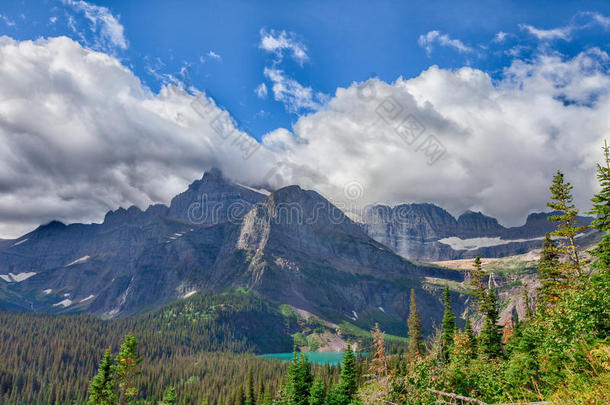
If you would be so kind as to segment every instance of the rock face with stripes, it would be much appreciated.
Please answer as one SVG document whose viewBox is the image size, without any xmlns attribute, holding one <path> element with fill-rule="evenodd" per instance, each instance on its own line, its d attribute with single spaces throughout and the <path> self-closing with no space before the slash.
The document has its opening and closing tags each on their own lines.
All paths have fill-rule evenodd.
<svg viewBox="0 0 610 405">
<path fill-rule="evenodd" d="M 557 226 L 547 218 L 554 213 L 538 213 L 530 214 L 522 226 L 508 228 L 503 226 L 495 219 L 478 212 L 468 211 L 456 218 L 445 210 L 432 204 L 402 204 L 394 207 L 378 205 L 366 209 L 361 217 L 361 225 L 367 234 L 377 241 L 389 247 L 396 253 L 411 260 L 434 261 L 473 258 L 477 256 L 488 257 L 502 257 L 525 253 L 540 247 L 545 234 L 553 231 Z M 581 236 L 582 243 L 588 243 L 597 237 L 592 231 Z M 592 217 L 578 217 L 580 224 L 587 225 L 592 221 Z"/>
</svg>

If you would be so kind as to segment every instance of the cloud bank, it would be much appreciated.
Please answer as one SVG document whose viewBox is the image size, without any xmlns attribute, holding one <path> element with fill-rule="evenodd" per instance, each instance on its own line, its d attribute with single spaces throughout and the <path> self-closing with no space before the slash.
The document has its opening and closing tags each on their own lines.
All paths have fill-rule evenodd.
<svg viewBox="0 0 610 405">
<path fill-rule="evenodd" d="M 219 167 L 235 180 L 250 185 L 269 183 L 275 186 L 295 184 L 314 189 L 346 207 L 371 203 L 434 202 L 456 214 L 467 209 L 481 210 L 509 225 L 520 223 L 528 212 L 543 210 L 548 196 L 548 186 L 555 171 L 560 168 L 574 184 L 577 203 L 585 209 L 595 188 L 594 166 L 604 137 L 610 135 L 609 56 L 595 47 L 569 60 L 555 54 L 544 54 L 531 61 L 514 61 L 497 83 L 481 70 L 467 68 L 451 71 L 432 66 L 417 77 L 388 83 L 375 79 L 341 88 L 328 100 L 317 102 L 316 111 L 298 118 L 292 129 L 280 128 L 264 136 L 260 148 L 244 154 L 244 144 L 257 145 L 251 137 L 236 129 L 231 117 L 203 94 L 196 96 L 169 85 L 156 94 L 145 87 L 133 73 L 112 56 L 86 49 L 67 37 L 19 42 L 7 37 L 0 38 L 0 237 L 13 237 L 52 219 L 67 221 L 100 221 L 107 210 L 135 204 L 143 208 L 152 203 L 167 202 L 211 166 Z M 203 101 L 204 114 L 193 107 L 195 101 Z"/>
<path fill-rule="evenodd" d="M 208 106 L 211 115 L 220 117 L 228 136 L 220 136 L 209 120 L 205 120 L 190 106 L 195 98 L 175 86 L 164 87 L 159 94 L 153 93 L 114 57 L 84 48 L 69 38 L 62 37 L 45 40 L 19 42 L 6 37 L 0 37 L 0 167 L 0 237 L 14 236 L 54 218 L 64 221 L 100 221 L 107 210 L 136 204 L 142 208 L 153 202 L 168 202 L 171 196 L 183 191 L 190 181 L 201 176 L 203 170 L 216 166 L 221 168 L 229 175 L 248 182 L 258 180 L 248 173 L 265 166 L 264 150 L 246 160 L 234 139 L 255 141 L 235 129 L 227 114 L 212 104 Z"/>
</svg>

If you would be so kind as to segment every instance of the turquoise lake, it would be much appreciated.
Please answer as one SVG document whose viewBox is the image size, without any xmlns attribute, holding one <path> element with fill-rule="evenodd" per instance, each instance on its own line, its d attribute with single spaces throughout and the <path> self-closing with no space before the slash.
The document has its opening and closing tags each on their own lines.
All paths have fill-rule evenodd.
<svg viewBox="0 0 610 405">
<path fill-rule="evenodd" d="M 308 358 L 310 362 L 318 364 L 332 364 L 330 365 L 340 364 L 343 358 L 344 352 L 302 352 Z M 259 357 L 278 359 L 286 361 L 287 360 L 291 360 L 293 356 L 293 353 L 274 353 L 270 354 L 264 354 Z"/>
</svg>

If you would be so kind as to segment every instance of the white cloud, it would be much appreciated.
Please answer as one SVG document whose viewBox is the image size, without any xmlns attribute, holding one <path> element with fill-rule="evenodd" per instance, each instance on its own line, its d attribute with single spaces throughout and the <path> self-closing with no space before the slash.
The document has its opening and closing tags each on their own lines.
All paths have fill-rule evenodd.
<svg viewBox="0 0 610 405">
<path fill-rule="evenodd" d="M 209 57 L 218 61 L 222 60 L 222 57 L 214 51 L 210 50 L 207 55 Z"/>
<path fill-rule="evenodd" d="M 264 74 L 273 84 L 272 89 L 275 100 L 284 103 L 287 111 L 291 113 L 297 113 L 302 110 L 316 110 L 320 108 L 326 100 L 326 96 L 322 93 L 316 92 L 310 87 L 305 87 L 295 80 L 289 77 L 280 69 L 265 67 Z"/>
<path fill-rule="evenodd" d="M 283 59 L 285 51 L 289 52 L 292 58 L 301 65 L 309 59 L 306 46 L 301 42 L 296 39 L 296 35 L 291 32 L 271 30 L 267 31 L 261 28 L 260 33 L 261 40 L 260 41 L 259 47 L 267 52 L 274 53 L 279 61 Z"/>
<path fill-rule="evenodd" d="M 56 23 L 57 21 L 57 17 L 55 16 L 53 16 L 49 18 L 49 22 L 51 25 Z"/>
<path fill-rule="evenodd" d="M 505 32 L 501 31 L 497 33 L 496 34 L 494 37 L 493 42 L 502 42 L 510 35 Z"/>
<path fill-rule="evenodd" d="M 4 22 L 7 26 L 11 27 L 15 27 L 16 25 L 16 23 L 12 20 L 10 19 L 6 16 L 2 14 L 0 14 L 0 20 Z"/>
<path fill-rule="evenodd" d="M 387 83 L 375 79 L 338 89 L 330 100 L 286 77 L 281 70 L 268 68 L 264 72 L 273 84 L 273 95 L 295 110 L 308 110 L 290 129 L 280 128 L 264 136 L 262 149 L 244 161 L 242 151 L 229 139 L 224 139 L 190 107 L 195 98 L 173 86 L 164 87 L 158 95 L 145 88 L 137 77 L 114 57 L 83 48 L 67 37 L 19 42 L 6 37 L 0 37 L 0 236 L 14 236 L 52 219 L 67 221 L 99 221 L 108 209 L 135 204 L 143 208 L 152 202 L 166 202 L 210 166 L 217 166 L 242 184 L 257 185 L 268 179 L 275 160 L 282 184 L 297 184 L 318 190 L 338 203 L 346 201 L 345 184 L 362 184 L 365 193 L 355 203 L 434 202 L 456 213 L 471 208 L 500 218 L 505 224 L 518 224 L 527 212 L 545 209 L 550 181 L 556 169 L 561 169 L 573 183 L 577 204 L 585 209 L 596 186 L 593 166 L 600 157 L 601 140 L 610 134 L 610 91 L 609 56 L 599 49 L 592 49 L 568 60 L 556 55 L 541 55 L 529 62 L 516 60 L 496 82 L 479 69 L 466 68 L 450 71 L 433 66 L 415 78 Z M 422 146 L 431 134 L 445 146 L 446 154 L 433 165 Z M 209 103 L 206 108 L 229 131 L 235 130 L 230 115 Z M 418 137 L 413 131 L 412 122 L 420 122 L 425 131 Z"/>
<path fill-rule="evenodd" d="M 284 61 L 284 55 L 287 51 L 292 58 L 301 66 L 309 59 L 306 46 L 296 39 L 296 34 L 291 32 L 260 29 L 260 39 L 259 48 L 276 55 L 271 67 L 265 67 L 263 72 L 265 76 L 272 84 L 271 88 L 275 100 L 283 103 L 286 110 L 291 113 L 299 113 L 304 110 L 306 111 L 319 110 L 329 97 L 322 93 L 314 91 L 311 87 L 305 86 L 290 76 L 283 70 L 279 67 Z M 260 98 L 266 97 L 268 92 L 267 87 L 263 82 L 255 91 Z"/>
<path fill-rule="evenodd" d="M 124 28 L 120 23 L 118 17 L 113 16 L 108 8 L 94 5 L 82 0 L 62 0 L 63 3 L 69 6 L 76 11 L 84 14 L 86 19 L 90 21 L 91 25 L 91 31 L 98 34 L 94 48 L 100 50 L 109 50 L 117 48 L 124 50 L 128 48 L 128 43 L 124 35 Z"/>
<path fill-rule="evenodd" d="M 237 141 L 253 141 L 245 134 L 235 130 L 228 114 L 211 104 L 205 104 L 210 118 L 203 119 L 192 107 L 194 97 L 173 86 L 164 87 L 158 95 L 144 87 L 138 78 L 114 57 L 87 49 L 67 37 L 21 42 L 0 36 L 0 237 L 15 236 L 53 219 L 65 221 L 100 221 L 107 210 L 136 204 L 142 208 L 153 202 L 167 202 L 211 166 L 218 166 L 230 176 L 245 182 L 254 182 L 254 174 L 269 167 L 271 160 L 261 148 L 247 160 Z M 221 136 L 210 126 L 210 120 L 219 114 L 225 131 Z"/>
<path fill-rule="evenodd" d="M 610 76 L 607 69 L 608 56 L 597 48 L 568 60 L 555 56 L 543 55 L 531 62 L 516 62 L 506 70 L 503 79 L 496 83 L 485 72 L 470 68 L 449 71 L 433 66 L 411 80 L 398 79 L 393 85 L 374 79 L 362 85 L 356 84 L 344 89 L 339 89 L 323 110 L 299 118 L 292 131 L 277 130 L 263 137 L 264 144 L 283 157 L 283 184 L 298 183 L 318 190 L 337 201 L 345 201 L 344 186 L 354 180 L 366 190 L 358 203 L 434 202 L 449 209 L 455 214 L 471 208 L 498 217 L 507 225 L 519 224 L 528 212 L 544 210 L 549 196 L 548 187 L 555 171 L 560 168 L 573 183 L 576 200 L 581 208 L 589 208 L 589 199 L 595 188 L 594 164 L 600 157 L 599 147 L 610 134 Z M 446 147 L 446 154 L 432 166 L 422 148 L 428 135 L 433 135 Z M 401 136 L 396 130 L 411 114 L 426 128 L 423 133 L 403 131 Z"/>
<path fill-rule="evenodd" d="M 257 96 L 259 98 L 264 99 L 266 98 L 268 94 L 268 90 L 266 85 L 265 83 L 261 83 L 260 85 L 255 88 L 254 92 Z"/>
<path fill-rule="evenodd" d="M 593 18 L 594 21 L 601 25 L 605 28 L 609 28 L 610 26 L 610 17 L 607 17 L 599 13 L 593 12 L 587 12 L 583 14 L 585 14 Z"/>
<path fill-rule="evenodd" d="M 534 36 L 539 40 L 544 41 L 550 41 L 558 39 L 570 41 L 576 32 L 582 30 L 598 26 L 602 26 L 606 30 L 610 25 L 610 18 L 596 12 L 579 12 L 574 16 L 566 26 L 549 29 L 540 29 L 527 24 L 520 24 L 519 27 L 523 30 Z"/>
<path fill-rule="evenodd" d="M 569 40 L 574 27 L 568 26 L 559 28 L 549 29 L 539 29 L 527 24 L 520 24 L 519 27 L 540 40 L 551 40 L 558 39 Z"/>
<path fill-rule="evenodd" d="M 430 31 L 424 35 L 419 36 L 418 43 L 421 47 L 425 49 L 427 55 L 429 56 L 433 50 L 435 44 L 439 44 L 439 45 L 452 48 L 456 50 L 461 53 L 470 53 L 474 51 L 471 47 L 465 45 L 462 41 L 455 39 L 450 38 L 448 34 L 443 34 L 436 30 Z"/>
</svg>

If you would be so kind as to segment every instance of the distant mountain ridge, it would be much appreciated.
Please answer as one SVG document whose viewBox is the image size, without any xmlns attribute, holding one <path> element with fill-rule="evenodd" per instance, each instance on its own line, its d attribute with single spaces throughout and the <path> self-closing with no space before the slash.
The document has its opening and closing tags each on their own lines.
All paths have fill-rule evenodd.
<svg viewBox="0 0 610 405">
<path fill-rule="evenodd" d="M 392 207 L 384 205 L 376 205 L 365 210 L 361 225 L 372 238 L 389 247 L 396 253 L 413 260 L 432 261 L 471 258 L 478 256 L 489 257 L 501 257 L 523 253 L 539 247 L 545 234 L 556 229 L 556 225 L 547 218 L 555 213 L 531 213 L 523 226 L 505 228 L 496 219 L 478 212 L 468 211 L 460 215 L 457 219 L 444 209 L 433 204 L 425 203 L 423 204 L 403 204 Z M 578 216 L 579 223 L 589 225 L 593 218 Z"/>
</svg>

